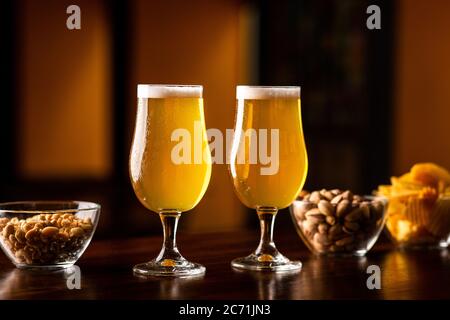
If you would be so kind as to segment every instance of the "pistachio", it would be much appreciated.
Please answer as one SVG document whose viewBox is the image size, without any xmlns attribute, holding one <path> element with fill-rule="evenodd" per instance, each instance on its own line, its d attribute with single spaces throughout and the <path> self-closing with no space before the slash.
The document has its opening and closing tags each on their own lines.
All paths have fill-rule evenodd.
<svg viewBox="0 0 450 320">
<path fill-rule="evenodd" d="M 370 218 L 370 205 L 367 203 L 361 203 L 360 206 L 360 210 L 362 214 L 363 217 L 367 220 L 371 219 Z"/>
<path fill-rule="evenodd" d="M 343 193 L 342 194 L 343 198 L 349 201 L 350 203 L 353 199 L 353 193 L 349 190 L 348 190 Z"/>
<path fill-rule="evenodd" d="M 324 234 L 326 234 L 329 228 L 329 225 L 325 223 L 320 223 L 318 227 L 318 229 L 319 233 Z"/>
<path fill-rule="evenodd" d="M 305 213 L 305 217 L 312 216 L 322 215 L 321 211 L 317 208 L 313 208 L 309 210 Z"/>
<path fill-rule="evenodd" d="M 325 190 L 327 189 L 323 189 L 320 191 L 320 195 L 325 198 L 325 199 L 329 201 L 333 199 L 334 195 L 332 192 Z"/>
<path fill-rule="evenodd" d="M 336 196 L 331 200 L 331 204 L 338 204 L 343 198 L 343 196 L 342 195 L 338 195 Z"/>
<path fill-rule="evenodd" d="M 355 231 L 359 230 L 360 226 L 358 223 L 346 221 L 345 220 L 344 227 L 345 228 L 354 232 Z"/>
<path fill-rule="evenodd" d="M 342 247 L 340 246 L 345 246 L 352 243 L 353 241 L 353 237 L 349 236 L 350 237 L 346 237 L 336 241 L 336 243 L 335 241 L 336 246 Z"/>
<path fill-rule="evenodd" d="M 345 215 L 350 205 L 350 201 L 346 199 L 344 200 L 343 200 L 337 205 L 336 212 L 337 217 L 339 218 Z"/>
<path fill-rule="evenodd" d="M 318 208 L 320 211 L 322 213 L 328 216 L 332 216 L 334 213 L 334 208 L 332 204 L 328 201 L 324 200 L 321 200 L 318 204 Z"/>
<path fill-rule="evenodd" d="M 331 238 L 335 240 L 341 238 L 344 233 L 343 230 L 342 226 L 337 224 L 337 225 L 332 226 L 329 230 L 329 234 Z"/>
<path fill-rule="evenodd" d="M 327 234 L 317 233 L 314 236 L 313 240 L 318 243 L 319 243 L 324 246 L 328 246 L 332 244 L 332 241 L 329 239 L 328 238 Z"/>
<path fill-rule="evenodd" d="M 312 193 L 311 194 L 309 201 L 310 201 L 317 204 L 321 199 L 321 196 L 319 192 L 317 191 L 316 191 Z"/>
<path fill-rule="evenodd" d="M 341 190 L 339 189 L 334 189 L 330 191 L 332 194 L 336 196 L 340 194 L 341 192 Z"/>
<path fill-rule="evenodd" d="M 333 225 L 336 223 L 336 220 L 334 216 L 327 216 L 326 218 L 326 222 L 330 225 L 332 226 Z"/>
<path fill-rule="evenodd" d="M 307 216 L 307 221 L 310 221 L 312 223 L 317 224 L 321 222 L 325 221 L 325 216 L 320 214 L 316 215 L 313 215 Z"/>
<path fill-rule="evenodd" d="M 347 221 L 351 222 L 356 221 L 360 219 L 363 213 L 362 212 L 362 207 L 360 210 L 360 207 L 356 207 L 358 208 L 355 208 L 351 211 L 345 216 L 345 221 Z"/>
</svg>

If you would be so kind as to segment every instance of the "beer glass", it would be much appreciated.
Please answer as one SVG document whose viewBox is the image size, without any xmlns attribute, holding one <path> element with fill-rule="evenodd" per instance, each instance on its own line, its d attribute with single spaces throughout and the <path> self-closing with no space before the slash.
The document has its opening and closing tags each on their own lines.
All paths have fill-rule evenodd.
<svg viewBox="0 0 450 320">
<path fill-rule="evenodd" d="M 164 235 L 163 245 L 159 254 L 154 260 L 136 265 L 133 269 L 135 274 L 146 276 L 152 275 L 161 276 L 186 276 L 203 274 L 206 270 L 203 266 L 186 260 L 177 249 L 176 238 L 177 225 L 182 212 L 190 211 L 199 203 L 207 188 L 211 174 L 211 161 L 205 125 L 202 94 L 203 86 L 173 85 L 138 85 L 138 105 L 135 129 L 129 164 L 131 182 L 136 196 L 146 208 L 158 214 L 162 223 Z"/>
<path fill-rule="evenodd" d="M 300 87 L 237 86 L 237 109 L 235 121 L 235 128 L 230 156 L 230 170 L 237 195 L 241 201 L 248 207 L 256 210 L 260 222 L 261 234 L 259 245 L 255 252 L 246 257 L 238 258 L 232 261 L 232 266 L 236 268 L 251 270 L 287 271 L 300 270 L 302 265 L 300 261 L 291 261 L 278 251 L 273 240 L 273 233 L 274 221 L 278 210 L 289 206 L 296 198 L 303 186 L 306 178 L 308 164 L 303 134 L 300 105 Z"/>
</svg>

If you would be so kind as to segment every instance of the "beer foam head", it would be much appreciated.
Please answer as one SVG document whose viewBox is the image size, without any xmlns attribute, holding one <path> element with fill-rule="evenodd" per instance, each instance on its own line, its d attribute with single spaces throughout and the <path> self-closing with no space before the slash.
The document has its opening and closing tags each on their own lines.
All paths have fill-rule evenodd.
<svg viewBox="0 0 450 320">
<path fill-rule="evenodd" d="M 296 86 L 243 86 L 241 85 L 236 87 L 236 93 L 237 99 L 266 99 L 281 98 L 300 98 L 300 87 Z"/>
<path fill-rule="evenodd" d="M 137 94 L 138 98 L 168 98 L 172 97 L 185 98 L 202 98 L 203 87 L 200 85 L 168 85 L 146 84 L 139 84 L 137 88 Z"/>
</svg>

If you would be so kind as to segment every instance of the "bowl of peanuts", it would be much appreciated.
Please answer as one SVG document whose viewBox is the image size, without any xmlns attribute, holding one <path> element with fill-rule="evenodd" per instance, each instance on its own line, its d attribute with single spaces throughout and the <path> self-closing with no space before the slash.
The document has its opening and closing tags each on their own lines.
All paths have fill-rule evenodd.
<svg viewBox="0 0 450 320">
<path fill-rule="evenodd" d="M 95 203 L 79 201 L 26 201 L 22 202 L 10 202 L 0 204 L 0 247 L 16 267 L 23 269 L 32 269 L 51 270 L 71 267 L 81 256 L 91 241 L 97 225 L 100 213 L 100 205 Z"/>
<path fill-rule="evenodd" d="M 343 255 L 364 256 L 373 246 L 377 240 L 386 222 L 386 213 L 387 201 L 386 197 L 364 196 L 354 195 L 351 191 L 335 189 L 331 190 L 323 189 L 309 193 L 303 191 L 290 207 L 291 215 L 297 231 L 304 243 L 316 255 Z"/>
</svg>

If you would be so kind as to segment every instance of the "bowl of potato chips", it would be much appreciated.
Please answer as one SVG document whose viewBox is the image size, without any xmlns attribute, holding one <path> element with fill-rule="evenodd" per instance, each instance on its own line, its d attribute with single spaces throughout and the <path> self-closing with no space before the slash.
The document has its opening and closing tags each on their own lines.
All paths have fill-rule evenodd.
<svg viewBox="0 0 450 320">
<path fill-rule="evenodd" d="M 391 177 L 391 185 L 383 185 L 379 186 L 377 193 L 386 197 L 390 200 L 387 211 L 387 217 L 386 228 L 393 241 L 402 247 L 413 247 L 444 248 L 449 245 L 450 235 L 450 173 L 444 168 L 433 163 L 418 163 L 412 167 L 410 171 L 399 177 Z"/>
</svg>

